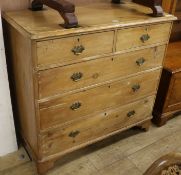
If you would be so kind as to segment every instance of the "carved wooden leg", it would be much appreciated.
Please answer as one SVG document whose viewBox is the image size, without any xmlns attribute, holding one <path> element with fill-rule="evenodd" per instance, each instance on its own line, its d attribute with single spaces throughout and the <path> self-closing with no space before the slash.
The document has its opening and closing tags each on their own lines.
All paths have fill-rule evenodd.
<svg viewBox="0 0 181 175">
<path fill-rule="evenodd" d="M 55 160 L 50 160 L 52 161 L 41 162 L 37 162 L 37 171 L 39 175 L 45 175 L 48 171 L 54 167 Z"/>
<path fill-rule="evenodd" d="M 38 11 L 43 9 L 43 4 L 44 4 L 56 10 L 57 10 L 64 20 L 65 23 L 64 24 L 65 28 L 70 28 L 77 27 L 78 25 L 78 21 L 76 16 L 75 15 L 75 5 L 69 2 L 70 1 L 62 0 L 33 0 L 31 6 L 33 11 Z"/>
<path fill-rule="evenodd" d="M 144 131 L 148 131 L 150 127 L 151 123 L 151 121 L 149 120 L 139 125 L 138 127 L 144 130 Z"/>
<path fill-rule="evenodd" d="M 133 0 L 133 2 L 146 6 L 152 9 L 153 11 L 153 16 L 158 17 L 163 16 L 164 12 L 163 14 L 162 1 L 163 0 Z"/>
</svg>

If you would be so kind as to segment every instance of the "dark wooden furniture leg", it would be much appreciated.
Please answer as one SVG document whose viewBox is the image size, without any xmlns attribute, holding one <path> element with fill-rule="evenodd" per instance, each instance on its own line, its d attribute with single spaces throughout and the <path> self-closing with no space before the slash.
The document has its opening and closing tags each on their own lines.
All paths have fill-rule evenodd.
<svg viewBox="0 0 181 175">
<path fill-rule="evenodd" d="M 160 127 L 166 124 L 168 120 L 168 117 L 163 117 L 162 114 L 158 114 L 153 112 L 153 116 L 154 116 L 152 120 L 153 123 L 159 127 Z"/>
<path fill-rule="evenodd" d="M 38 11 L 43 9 L 43 4 L 44 4 L 58 11 L 64 20 L 65 22 L 64 24 L 65 28 L 73 28 L 78 26 L 78 22 L 77 18 L 75 14 L 75 5 L 65 0 L 33 0 L 32 3 L 31 7 L 33 11 Z M 163 16 L 163 10 L 161 4 L 162 6 L 162 0 L 133 0 L 133 2 L 149 7 L 153 10 L 153 16 L 159 17 L 157 16 Z M 121 0 L 112 0 L 112 3 L 116 3 L 117 4 L 121 2 Z"/>
<path fill-rule="evenodd" d="M 163 16 L 162 1 L 163 0 L 133 0 L 134 3 L 140 4 L 148 7 L 152 9 L 153 11 L 153 16 L 158 17 Z M 112 0 L 112 3 L 119 4 L 121 1 L 122 0 Z"/>
<path fill-rule="evenodd" d="M 77 18 L 74 13 L 75 11 L 75 5 L 65 0 L 33 0 L 32 5 L 32 7 L 31 7 L 33 11 L 38 11 L 43 9 L 43 4 L 44 4 L 58 11 L 64 20 L 65 21 L 64 26 L 65 24 L 65 28 L 71 28 L 76 27 L 78 26 L 78 22 Z"/>
<path fill-rule="evenodd" d="M 114 3 L 118 4 L 122 1 L 120 0 L 112 0 L 112 3 Z"/>
<path fill-rule="evenodd" d="M 163 14 L 162 4 L 162 0 L 133 0 L 133 2 L 146 6 L 152 9 L 153 11 L 153 16 L 158 17 L 163 16 L 164 12 Z"/>
</svg>

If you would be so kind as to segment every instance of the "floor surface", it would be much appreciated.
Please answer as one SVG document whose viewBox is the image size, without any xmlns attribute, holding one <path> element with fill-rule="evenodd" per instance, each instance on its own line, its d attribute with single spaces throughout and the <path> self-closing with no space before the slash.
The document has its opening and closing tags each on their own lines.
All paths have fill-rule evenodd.
<svg viewBox="0 0 181 175">
<path fill-rule="evenodd" d="M 165 126 L 159 128 L 153 125 L 148 132 L 144 132 L 140 130 L 131 129 L 127 131 L 100 142 L 87 147 L 83 149 L 68 155 L 57 162 L 54 169 L 47 173 L 47 175 L 114 175 L 142 175 L 145 171 L 155 160 L 164 155 L 170 152 L 181 152 L 181 115 L 169 121 Z M 34 163 L 30 161 L 28 156 L 24 149 L 20 147 L 19 151 L 8 155 L 4 157 L 0 157 L 0 175 L 36 175 L 36 169 Z"/>
</svg>

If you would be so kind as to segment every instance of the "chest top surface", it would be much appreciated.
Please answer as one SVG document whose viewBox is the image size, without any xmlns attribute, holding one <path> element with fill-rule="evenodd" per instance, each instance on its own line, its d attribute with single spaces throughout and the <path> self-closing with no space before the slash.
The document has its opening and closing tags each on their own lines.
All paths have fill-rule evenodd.
<svg viewBox="0 0 181 175">
<path fill-rule="evenodd" d="M 19 30 L 32 39 L 38 39 L 50 37 L 63 35 L 74 34 L 84 32 L 89 32 L 98 30 L 102 30 L 109 29 L 117 27 L 125 27 L 137 25 L 142 24 L 147 24 L 151 23 L 175 20 L 176 19 L 172 15 L 166 14 L 162 17 L 152 17 L 150 9 L 131 2 L 125 2 L 121 4 L 112 4 L 106 1 L 102 3 L 90 3 L 86 5 L 78 6 L 76 8 L 76 14 L 79 20 L 79 27 L 71 29 L 65 29 L 60 25 L 64 23 L 63 20 L 57 12 L 53 10 L 46 7 L 43 11 L 34 12 L 28 9 L 20 11 L 11 12 L 7 12 L 3 13 L 3 17 L 12 25 Z"/>
</svg>

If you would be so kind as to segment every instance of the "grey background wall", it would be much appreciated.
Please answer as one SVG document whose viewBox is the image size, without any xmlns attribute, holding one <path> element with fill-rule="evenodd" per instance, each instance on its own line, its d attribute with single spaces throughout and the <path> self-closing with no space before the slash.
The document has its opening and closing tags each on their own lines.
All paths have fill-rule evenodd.
<svg viewBox="0 0 181 175">
<path fill-rule="evenodd" d="M 6 63 L 4 46 L 2 33 L 1 16 L 0 17 L 0 156 L 2 156 L 14 151 L 17 150 L 16 136 L 15 133 L 14 122 L 13 118 L 11 102 L 10 97 L 9 85 L 8 80 Z"/>
</svg>

